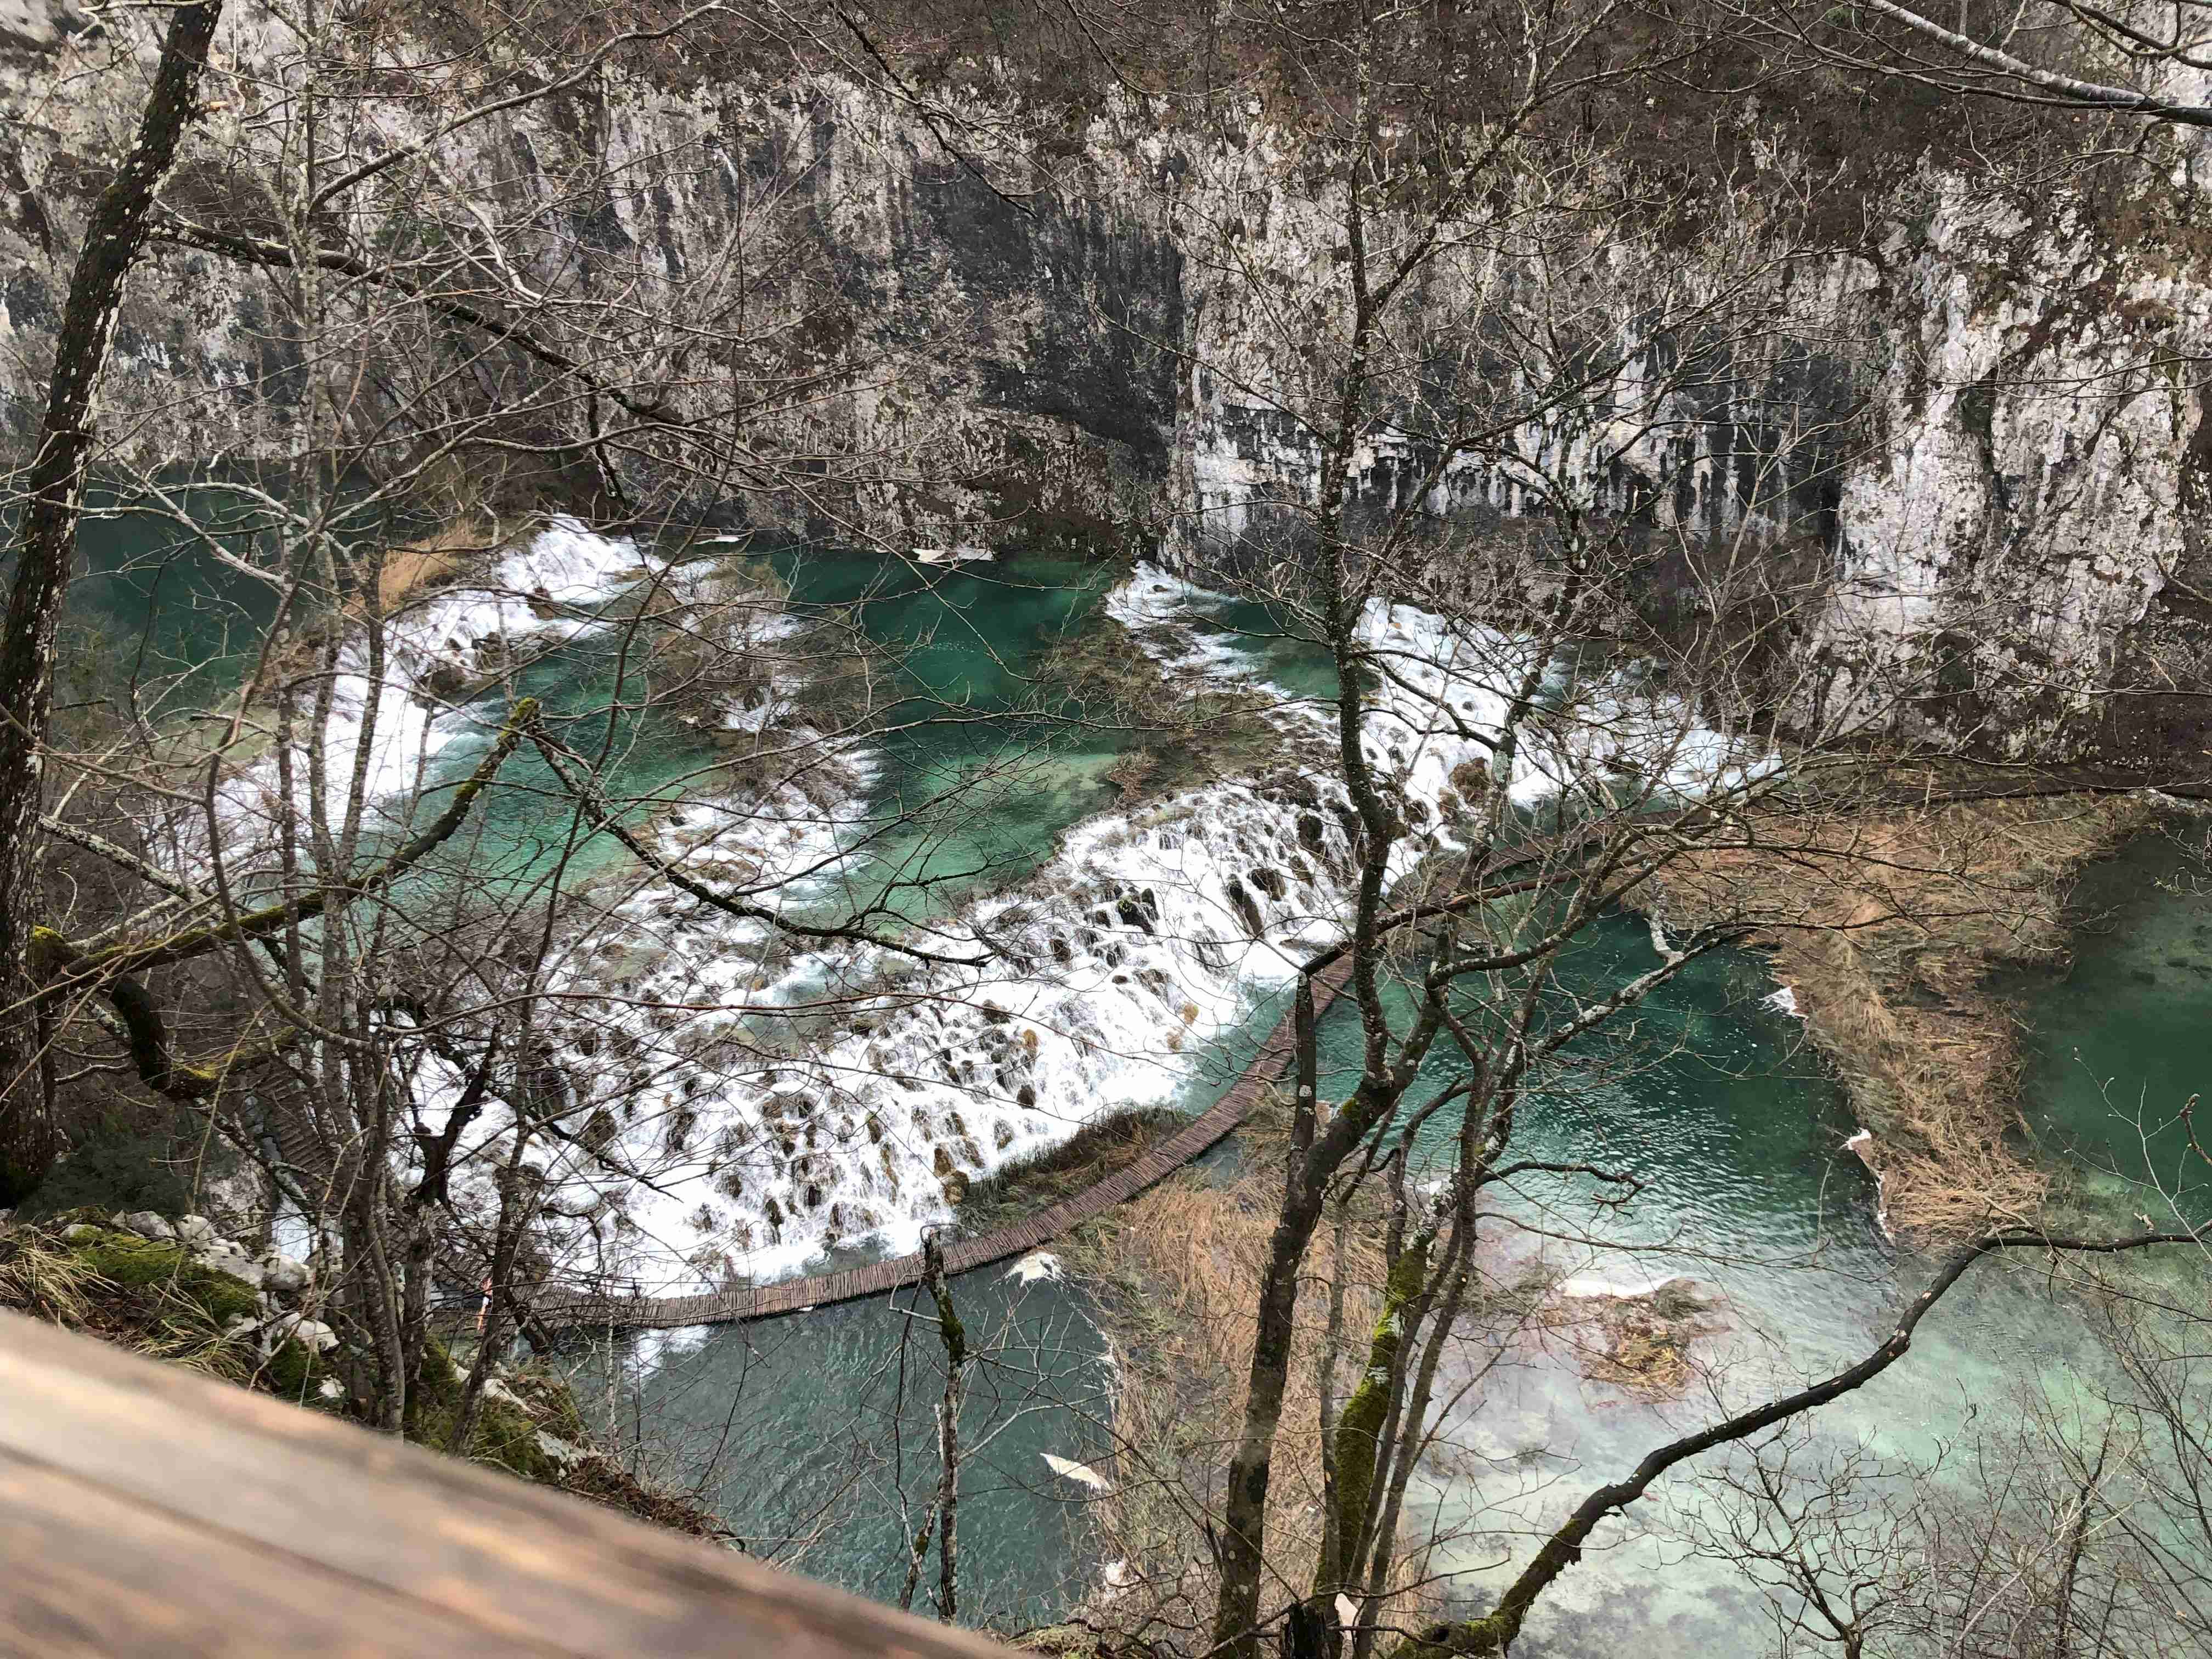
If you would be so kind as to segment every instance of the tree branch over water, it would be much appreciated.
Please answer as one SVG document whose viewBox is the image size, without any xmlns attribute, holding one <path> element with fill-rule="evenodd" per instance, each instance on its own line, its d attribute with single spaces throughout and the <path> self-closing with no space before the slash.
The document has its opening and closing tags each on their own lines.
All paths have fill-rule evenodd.
<svg viewBox="0 0 2212 1659">
<path fill-rule="evenodd" d="M 1981 1258 L 2002 1250 L 2039 1248 L 2055 1254 L 2118 1254 L 2160 1246 L 2203 1244 L 2200 1236 L 2188 1231 L 2148 1233 L 2112 1239 L 2054 1237 L 2027 1230 L 2009 1230 L 1989 1235 L 1959 1249 L 1942 1264 L 1928 1286 L 1907 1306 L 1893 1332 L 1872 1353 L 1842 1372 L 1651 1450 L 1626 1478 L 1593 1491 L 1552 1535 L 1506 1592 L 1496 1610 L 1477 1620 L 1433 1625 L 1399 1646 L 1391 1659 L 1436 1659 L 1439 1656 L 1504 1654 L 1519 1634 L 1528 1611 L 1557 1579 L 1581 1559 L 1582 1547 L 1600 1522 L 1640 1499 L 1660 1476 L 1683 1462 L 1822 1406 L 1860 1388 L 1905 1356 L 1918 1322 Z"/>
</svg>

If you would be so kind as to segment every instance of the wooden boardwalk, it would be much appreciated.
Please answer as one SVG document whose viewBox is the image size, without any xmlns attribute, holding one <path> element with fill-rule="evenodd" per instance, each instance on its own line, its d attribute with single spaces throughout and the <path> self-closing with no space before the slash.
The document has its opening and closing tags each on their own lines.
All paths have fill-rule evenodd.
<svg viewBox="0 0 2212 1659">
<path fill-rule="evenodd" d="M 1134 1196 L 1211 1148 L 1242 1123 L 1265 1090 L 1292 1057 L 1294 1017 L 1286 1011 L 1240 1078 L 1214 1106 L 1125 1169 L 1013 1226 L 974 1239 L 948 1243 L 944 1249 L 948 1273 L 963 1273 L 1035 1249 L 1084 1221 Z M 918 1252 L 831 1273 L 692 1296 L 611 1297 L 578 1292 L 542 1292 L 532 1300 L 531 1317 L 545 1329 L 586 1327 L 672 1328 L 766 1318 L 848 1300 L 880 1295 L 921 1280 L 923 1258 Z M 1314 978 L 1316 1018 L 1326 1011 L 1350 975 L 1348 955 Z"/>
</svg>

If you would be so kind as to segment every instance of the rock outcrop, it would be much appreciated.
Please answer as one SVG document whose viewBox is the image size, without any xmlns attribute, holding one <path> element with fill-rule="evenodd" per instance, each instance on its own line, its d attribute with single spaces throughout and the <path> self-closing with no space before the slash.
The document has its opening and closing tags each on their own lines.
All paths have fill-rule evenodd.
<svg viewBox="0 0 2212 1659">
<path fill-rule="evenodd" d="M 747 295 L 805 360 L 835 368 L 845 390 L 798 413 L 821 477 L 796 495 L 692 505 L 803 534 L 872 533 L 901 548 L 1143 548 L 1197 564 L 1233 543 L 1259 495 L 1310 485 L 1314 451 L 1270 393 L 1290 368 L 1273 319 L 1326 301 L 1340 258 L 1327 170 L 1290 106 L 1195 123 L 1109 88 L 1060 131 L 1017 99 L 966 86 L 981 150 L 957 158 L 908 101 L 840 76 L 673 58 L 474 125 L 451 141 L 451 173 L 500 180 L 484 197 L 542 227 L 539 252 L 619 281 L 639 301 L 709 319 Z M 1826 346 L 1757 368 L 1758 384 L 1717 389 L 1666 456 L 1610 455 L 1616 499 L 1699 532 L 1728 527 L 1748 440 L 1728 412 L 1747 390 L 1836 430 L 1790 463 L 1777 539 L 1816 540 L 1827 609 L 1807 635 L 1808 696 L 1832 710 L 1906 684 L 1925 690 L 1900 713 L 1924 736 L 2006 754 L 2119 760 L 2198 734 L 2196 700 L 2101 696 L 2108 688 L 2191 682 L 2212 657 L 2212 563 L 2200 544 L 2212 434 L 2190 366 L 2212 350 L 2212 244 L 2193 229 L 2202 197 L 2179 150 L 2172 177 L 2007 188 L 2002 173 L 1968 179 L 1931 158 L 1863 204 L 1873 229 L 1788 270 Z M 19 445 L 33 420 L 85 204 L 136 106 L 131 74 L 109 63 L 106 30 L 54 0 L 25 0 L 0 27 L 0 424 Z M 123 314 L 111 377 L 112 430 L 137 460 L 284 454 L 307 417 L 304 343 L 266 274 L 200 249 L 157 246 Z M 169 192 L 187 210 L 216 219 L 240 207 L 240 163 L 263 140 L 245 106 L 211 112 Z M 1437 505 L 1486 520 L 1520 505 L 1511 480 L 1468 470 Z M 225 61 L 252 64 L 283 48 L 264 17 L 238 6 L 225 27 Z M 1382 495 L 1402 487 L 1405 447 L 1382 432 L 1363 458 L 1360 487 Z M 425 118 L 398 103 L 362 106 L 378 143 L 403 143 Z M 357 319 L 349 351 L 420 349 L 423 342 Z M 422 398 L 427 418 L 455 388 L 396 372 L 388 397 Z M 1663 459 L 1668 482 L 1656 502 L 1637 494 Z M 1696 260 L 1698 249 L 1654 246 L 1647 260 Z"/>
</svg>

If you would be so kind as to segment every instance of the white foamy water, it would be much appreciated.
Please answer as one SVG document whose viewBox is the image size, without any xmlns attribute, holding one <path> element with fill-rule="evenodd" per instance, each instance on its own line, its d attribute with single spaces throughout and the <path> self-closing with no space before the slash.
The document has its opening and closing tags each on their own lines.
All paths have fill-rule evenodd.
<svg viewBox="0 0 2212 1659">
<path fill-rule="evenodd" d="M 395 815 L 426 780 L 431 761 L 457 738 L 489 730 L 486 720 L 459 702 L 486 683 L 599 625 L 605 605 L 644 574 L 634 542 L 599 537 L 563 515 L 482 572 L 410 604 L 382 623 L 380 664 L 362 629 L 343 643 L 331 681 L 330 716 L 319 732 L 309 733 L 313 704 L 304 698 L 293 757 L 296 816 L 305 818 L 309 769 L 319 758 L 333 814 L 343 810 L 356 766 L 363 767 L 363 802 Z M 277 758 L 270 754 L 224 783 L 216 806 L 227 848 L 266 846 L 284 817 Z"/>
<path fill-rule="evenodd" d="M 1054 859 L 1015 890 L 981 900 L 920 941 L 939 954 L 988 957 L 978 964 L 919 966 L 867 945 L 794 950 L 764 924 L 736 921 L 663 884 L 650 884 L 615 907 L 567 981 L 556 1058 L 577 1086 L 579 1141 L 553 1169 L 572 1261 L 613 1270 L 653 1291 L 800 1271 L 839 1242 L 907 1249 L 952 1210 L 947 1190 L 1060 1141 L 1099 1115 L 1174 1099 L 1206 1048 L 1236 1028 L 1310 950 L 1335 937 L 1354 877 L 1346 799 L 1321 751 L 1334 711 L 1284 707 L 1281 764 L 1261 775 L 1220 781 L 1069 830 Z M 1412 826 L 1393 854 L 1393 876 L 1453 845 L 1507 702 L 1498 690 L 1528 664 L 1527 647 L 1403 606 L 1375 605 L 1363 624 L 1385 665 L 1366 749 Z M 1580 691 L 1516 760 L 1513 794 L 1540 799 L 1595 759 L 1690 792 L 1738 773 L 1735 748 L 1668 704 Z M 715 827 L 710 854 L 758 891 L 794 879 L 830 880 L 860 772 L 830 770 L 835 787 L 699 805 Z M 1174 672 L 1251 690 L 1257 665 L 1250 653 L 1190 625 L 1213 597 L 1145 565 L 1106 602 L 1146 648 Z M 814 1036 L 757 1017 L 851 996 L 828 1014 L 836 1029 Z"/>
</svg>

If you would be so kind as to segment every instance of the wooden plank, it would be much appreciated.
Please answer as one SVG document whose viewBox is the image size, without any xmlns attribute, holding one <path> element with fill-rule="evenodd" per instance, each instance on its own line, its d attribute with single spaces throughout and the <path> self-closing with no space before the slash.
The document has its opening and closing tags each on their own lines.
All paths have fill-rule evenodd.
<svg viewBox="0 0 2212 1659">
<path fill-rule="evenodd" d="M 61 1468 L 0 1452 L 0 1550 L 9 1566 L 0 1589 L 0 1650 L 60 1659 L 132 1654 L 298 1653 L 344 1656 L 447 1652 L 465 1645 L 472 1655 L 558 1656 L 563 1649 L 439 1612 L 407 1595 L 324 1568 L 310 1556 L 277 1553 L 249 1541 L 186 1524 L 162 1511 L 87 1485 Z"/>
<path fill-rule="evenodd" d="M 7 1314 L 0 1319 L 0 1653 L 228 1656 L 237 1659 L 308 1654 L 659 1656 L 771 1654 L 781 1659 L 1003 1659 L 1005 1650 L 977 1636 L 906 1616 L 588 1504 Z"/>
</svg>

